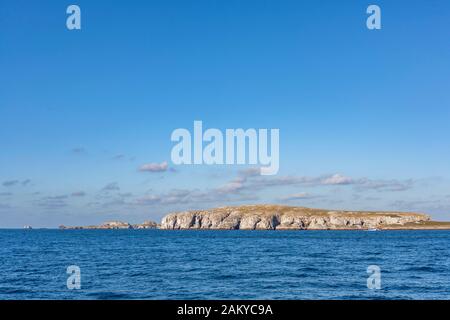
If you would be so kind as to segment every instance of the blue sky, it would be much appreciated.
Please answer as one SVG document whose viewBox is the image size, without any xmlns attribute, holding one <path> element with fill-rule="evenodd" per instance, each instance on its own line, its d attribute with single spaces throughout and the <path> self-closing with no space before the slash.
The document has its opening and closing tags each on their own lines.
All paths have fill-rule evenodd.
<svg viewBox="0 0 450 320">
<path fill-rule="evenodd" d="M 450 4 L 446 1 L 206 1 L 41 1 L 37 2 L 0 0 L 0 227 L 79 225 L 118 219 L 135 222 L 151 219 L 157 220 L 170 211 L 249 203 L 272 203 L 355 210 L 410 210 L 431 213 L 435 219 L 450 220 L 450 135 L 448 123 L 450 119 Z M 172 166 L 170 133 L 177 128 L 192 128 L 194 120 L 201 120 L 207 128 L 280 128 L 280 171 L 276 177 L 256 177 L 249 166 Z M 382 11 L 382 30 L 369 31 L 366 27 L 366 9 L 369 4 L 378 4 Z M 69 31 L 66 27 L 66 7 L 75 3 L 81 7 L 82 30 Z M 157 172 L 138 171 L 143 164 L 164 164 Z"/>
</svg>

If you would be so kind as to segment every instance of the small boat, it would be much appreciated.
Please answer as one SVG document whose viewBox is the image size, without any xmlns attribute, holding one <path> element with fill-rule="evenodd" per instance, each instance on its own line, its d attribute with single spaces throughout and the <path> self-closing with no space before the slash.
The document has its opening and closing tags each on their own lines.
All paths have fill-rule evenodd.
<svg viewBox="0 0 450 320">
<path fill-rule="evenodd" d="M 25 225 L 23 228 L 23 229 L 30 230 L 33 228 L 29 225 Z"/>
<path fill-rule="evenodd" d="M 379 231 L 379 229 L 375 228 L 370 228 L 366 230 L 371 232 L 375 231 Z"/>
</svg>

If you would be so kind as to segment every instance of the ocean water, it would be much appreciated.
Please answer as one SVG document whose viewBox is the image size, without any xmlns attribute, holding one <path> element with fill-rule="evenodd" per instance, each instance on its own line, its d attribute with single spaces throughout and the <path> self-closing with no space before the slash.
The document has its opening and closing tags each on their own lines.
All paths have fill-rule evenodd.
<svg viewBox="0 0 450 320">
<path fill-rule="evenodd" d="M 126 230 L 0 230 L 0 299 L 450 299 L 450 231 L 445 231 L 203 231 Z M 67 288 L 67 268 L 72 264 L 80 267 L 81 289 L 72 291 Z M 368 265 L 378 265 L 381 271 L 381 289 L 367 289 Z"/>
</svg>

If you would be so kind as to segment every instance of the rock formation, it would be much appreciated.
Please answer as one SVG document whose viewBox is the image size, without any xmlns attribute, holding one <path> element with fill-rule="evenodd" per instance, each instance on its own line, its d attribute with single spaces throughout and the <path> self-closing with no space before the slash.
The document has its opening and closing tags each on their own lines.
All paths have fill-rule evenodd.
<svg viewBox="0 0 450 320">
<path fill-rule="evenodd" d="M 145 221 L 144 223 L 140 224 L 136 224 L 132 226 L 134 230 L 135 229 L 154 229 L 158 227 L 158 224 L 156 222 L 152 221 Z"/>
<path fill-rule="evenodd" d="M 401 212 L 340 211 L 334 210 L 313 209 L 304 207 L 296 207 L 277 205 L 248 205 L 246 206 L 224 207 L 207 210 L 187 211 L 168 214 L 162 219 L 161 224 L 151 221 L 146 221 L 141 224 L 131 224 L 120 221 L 110 221 L 96 226 L 72 227 L 60 226 L 59 229 L 153 229 L 157 228 L 167 230 L 190 229 L 255 230 L 346 230 L 389 229 L 450 229 L 450 222 L 438 222 L 430 220 L 430 216 L 421 213 Z"/>
<path fill-rule="evenodd" d="M 84 226 L 72 227 L 68 227 L 63 225 L 58 228 L 60 229 L 148 229 L 157 228 L 157 223 L 152 221 L 147 221 L 143 222 L 145 223 L 132 225 L 126 222 L 118 221 L 109 221 L 111 222 L 106 222 L 100 225 Z"/>
<path fill-rule="evenodd" d="M 234 229 L 257 230 L 324 230 L 383 229 L 400 229 L 404 228 L 415 229 L 414 226 L 423 226 L 429 222 L 430 216 L 418 213 L 388 212 L 342 211 L 336 211 L 274 205 L 251 205 L 235 207 L 223 207 L 209 210 L 197 211 L 190 211 L 168 214 L 162 220 L 160 229 Z"/>
</svg>

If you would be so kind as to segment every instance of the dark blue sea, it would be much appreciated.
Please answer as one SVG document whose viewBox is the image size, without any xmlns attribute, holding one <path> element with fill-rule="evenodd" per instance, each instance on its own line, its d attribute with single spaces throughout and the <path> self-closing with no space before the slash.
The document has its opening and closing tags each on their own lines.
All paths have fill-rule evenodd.
<svg viewBox="0 0 450 320">
<path fill-rule="evenodd" d="M 450 231 L 185 231 L 140 230 L 0 230 L 0 299 L 450 299 Z M 373 265 L 380 267 L 381 289 L 371 289 L 367 288 L 367 267 Z M 80 268 L 80 289 L 67 289 L 67 266 L 75 265 Z"/>
</svg>

